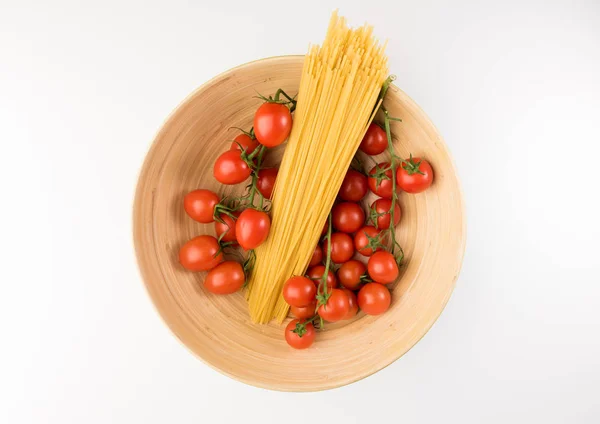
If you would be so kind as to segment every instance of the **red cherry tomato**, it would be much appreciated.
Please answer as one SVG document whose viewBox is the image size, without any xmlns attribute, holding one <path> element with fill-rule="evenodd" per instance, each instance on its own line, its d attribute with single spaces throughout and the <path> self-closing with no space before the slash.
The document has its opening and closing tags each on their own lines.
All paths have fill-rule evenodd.
<svg viewBox="0 0 600 424">
<path fill-rule="evenodd" d="M 287 280 L 283 287 L 282 293 L 284 299 L 290 306 L 301 307 L 307 306 L 314 302 L 317 290 L 312 280 L 303 276 L 293 276 Z"/>
<path fill-rule="evenodd" d="M 387 136 L 384 130 L 378 125 L 374 123 L 371 123 L 363 139 L 359 148 L 360 150 L 369 155 L 376 155 L 380 154 L 384 152 L 388 146 Z"/>
<path fill-rule="evenodd" d="M 179 261 L 183 267 L 191 271 L 206 271 L 211 269 L 223 261 L 223 254 L 219 252 L 220 248 L 218 241 L 215 237 L 208 235 L 201 235 L 190 240 L 181 247 L 179 253 Z"/>
<path fill-rule="evenodd" d="M 303 330 L 297 330 L 297 324 L 301 322 L 300 320 L 296 319 L 290 322 L 286 327 L 285 332 L 285 338 L 288 344 L 292 347 L 296 349 L 304 349 L 310 347 L 313 343 L 315 338 L 316 332 L 312 323 L 306 323 Z"/>
<path fill-rule="evenodd" d="M 357 298 L 359 308 L 369 315 L 379 315 L 388 310 L 391 302 L 391 295 L 387 287 L 381 284 L 375 283 L 368 283 L 359 290 Z"/>
<path fill-rule="evenodd" d="M 391 210 L 392 200 L 388 199 L 381 198 L 373 202 L 371 206 L 371 210 L 375 210 L 375 214 L 380 215 L 376 217 L 377 227 L 379 229 L 385 229 L 389 228 L 391 219 L 389 211 Z M 401 210 L 397 202 L 394 207 L 394 226 L 397 226 L 400 221 L 401 217 Z"/>
<path fill-rule="evenodd" d="M 246 279 L 242 265 L 234 261 L 226 261 L 221 263 L 209 271 L 204 282 L 204 287 L 210 292 L 216 294 L 230 294 L 239 290 L 243 285 Z"/>
<path fill-rule="evenodd" d="M 307 273 L 307 277 L 312 280 L 317 288 L 321 282 L 321 278 L 325 272 L 325 265 L 318 265 L 308 269 Z M 334 274 L 330 269 L 327 274 L 327 280 L 326 278 L 327 287 L 330 289 L 338 287 L 338 281 Z"/>
<path fill-rule="evenodd" d="M 270 218 L 266 213 L 252 208 L 248 208 L 243 211 L 238 218 L 236 224 L 236 237 L 239 244 L 243 249 L 248 250 L 254 249 L 263 243 L 268 236 L 270 228 Z"/>
<path fill-rule="evenodd" d="M 259 107 L 254 117 L 254 133 L 258 142 L 267 147 L 274 147 L 283 143 L 288 137 L 291 131 L 292 125 L 292 117 L 289 108 L 283 104 L 266 102 Z"/>
<path fill-rule="evenodd" d="M 332 289 L 326 304 L 319 306 L 318 313 L 325 321 L 334 322 L 344 319 L 347 314 L 348 314 L 350 306 L 348 297 L 345 292 L 340 289 Z"/>
<path fill-rule="evenodd" d="M 407 193 L 419 193 L 424 191 L 432 184 L 433 178 L 433 171 L 431 165 L 426 160 L 411 157 L 409 160 L 405 161 L 398 167 L 396 175 L 396 180 L 399 187 Z"/>
<path fill-rule="evenodd" d="M 372 238 L 377 236 L 381 231 L 372 226 L 366 226 L 357 231 L 354 237 L 354 246 L 357 251 L 361 254 L 365 256 L 371 256 L 373 253 L 373 249 L 370 247 L 366 247 L 370 244 L 367 235 Z M 377 252 L 383 248 L 379 246 L 376 249 Z"/>
<path fill-rule="evenodd" d="M 354 202 L 358 202 L 368 193 L 368 180 L 366 176 L 360 172 L 350 169 L 345 176 L 338 194 L 342 200 Z"/>
<path fill-rule="evenodd" d="M 343 263 L 351 259 L 354 254 L 354 244 L 351 236 L 345 233 L 336 232 L 336 233 L 331 234 L 331 261 L 338 264 Z M 326 252 L 328 246 L 328 242 L 329 241 L 325 240 L 323 246 L 323 251 Z"/>
<path fill-rule="evenodd" d="M 342 289 L 347 296 L 348 296 L 349 304 L 349 310 L 345 317 L 342 319 L 350 319 L 357 315 L 358 309 L 358 303 L 357 298 L 355 293 L 345 288 L 343 289 Z"/>
<path fill-rule="evenodd" d="M 213 216 L 214 208 L 220 201 L 219 196 L 212 191 L 204 189 L 199 189 L 189 192 L 184 198 L 184 209 L 189 216 L 196 221 L 203 223 L 208 223 L 213 222 L 214 218 Z"/>
<path fill-rule="evenodd" d="M 361 277 L 365 274 L 367 269 L 365 265 L 361 262 L 356 260 L 350 260 L 350 261 L 343 263 L 337 272 L 337 276 L 339 281 L 342 286 L 346 288 L 351 290 L 355 290 L 359 289 L 362 284 Z"/>
<path fill-rule="evenodd" d="M 399 272 L 397 263 L 393 255 L 386 251 L 380 251 L 374 253 L 370 258 L 367 265 L 369 276 L 376 282 L 383 284 L 388 284 L 394 282 L 398 276 Z"/>
<path fill-rule="evenodd" d="M 364 225 L 365 217 L 364 211 L 359 204 L 351 202 L 343 202 L 335 205 L 332 210 L 333 227 L 337 230 L 347 233 L 352 233 L 358 230 Z"/>
<path fill-rule="evenodd" d="M 384 198 L 392 198 L 392 194 L 393 186 L 392 177 L 393 177 L 391 168 L 384 172 L 385 177 L 381 176 L 378 181 L 376 177 L 372 176 L 385 169 L 391 165 L 388 163 L 380 163 L 371 169 L 369 173 L 368 184 L 371 191 L 377 195 Z"/>
<path fill-rule="evenodd" d="M 307 306 L 301 307 L 290 306 L 290 310 L 291 312 L 296 318 L 301 319 L 307 319 L 312 317 L 315 315 L 316 307 L 316 302 L 314 302 Z"/>
<path fill-rule="evenodd" d="M 278 168 L 266 168 L 260 170 L 258 174 L 257 188 L 263 196 L 268 199 L 271 199 L 272 194 L 276 178 L 278 172 Z"/>
<path fill-rule="evenodd" d="M 310 261 L 309 266 L 312 267 L 321 264 L 321 263 L 323 259 L 323 251 L 320 245 L 317 244 L 314 251 Z"/>
<path fill-rule="evenodd" d="M 223 184 L 231 185 L 240 183 L 246 180 L 251 175 L 251 169 L 245 161 L 241 157 L 241 150 L 230 150 L 221 154 L 217 159 L 214 165 L 213 174 L 216 179 Z"/>
<path fill-rule="evenodd" d="M 242 133 L 235 137 L 231 145 L 230 150 L 245 150 L 247 154 L 252 153 L 259 145 L 257 140 L 252 138 L 246 134 Z"/>
<path fill-rule="evenodd" d="M 221 241 L 226 242 L 233 242 L 237 244 L 236 232 L 235 229 L 236 225 L 236 221 L 228 215 L 225 214 L 221 214 L 220 217 L 224 222 L 215 221 L 215 229 L 217 237 L 221 237 Z M 225 233 L 222 237 L 220 236 Z M 235 215 L 240 215 L 236 213 Z"/>
<path fill-rule="evenodd" d="M 321 233 L 321 236 L 323 236 L 327 233 L 329 225 L 329 220 L 327 220 L 324 225 Z"/>
</svg>

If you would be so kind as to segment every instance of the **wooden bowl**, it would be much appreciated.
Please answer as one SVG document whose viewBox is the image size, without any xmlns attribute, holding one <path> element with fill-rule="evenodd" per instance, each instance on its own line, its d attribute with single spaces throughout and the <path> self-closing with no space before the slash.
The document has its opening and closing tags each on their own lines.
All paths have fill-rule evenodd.
<svg viewBox="0 0 600 424">
<path fill-rule="evenodd" d="M 334 388 L 359 380 L 382 369 L 403 355 L 426 333 L 440 314 L 452 293 L 461 265 L 465 244 L 465 224 L 463 200 L 454 165 L 442 138 L 422 110 L 403 92 L 395 86 L 390 88 L 385 103 L 392 116 L 401 117 L 404 122 L 392 124 L 397 151 L 403 158 L 411 154 L 428 158 L 435 172 L 434 184 L 426 192 L 416 195 L 400 194 L 402 218 L 396 234 L 406 253 L 401 279 L 394 288 L 391 309 L 377 318 L 360 314 L 354 320 L 326 326 L 310 349 L 299 351 L 288 347 L 283 336 L 284 326 L 275 324 L 257 325 L 251 323 L 243 293 L 217 297 L 205 291 L 202 284 L 206 274 L 188 272 L 178 264 L 178 249 L 184 242 L 199 234 L 214 234 L 214 224 L 199 224 L 185 215 L 182 199 L 187 192 L 197 188 L 209 188 L 223 195 L 241 188 L 223 186 L 214 179 L 212 173 L 214 161 L 230 144 L 237 131 L 229 127 L 251 128 L 254 111 L 261 101 L 255 97 L 257 93 L 268 95 L 280 88 L 295 94 L 298 89 L 303 56 L 288 56 L 265 59 L 243 65 L 223 73 L 205 84 L 193 93 L 173 112 L 157 135 L 146 158 L 139 178 L 134 207 L 134 241 L 141 274 L 151 298 L 163 319 L 179 340 L 208 365 L 229 376 L 252 385 L 281 391 L 313 391 Z"/>
</svg>

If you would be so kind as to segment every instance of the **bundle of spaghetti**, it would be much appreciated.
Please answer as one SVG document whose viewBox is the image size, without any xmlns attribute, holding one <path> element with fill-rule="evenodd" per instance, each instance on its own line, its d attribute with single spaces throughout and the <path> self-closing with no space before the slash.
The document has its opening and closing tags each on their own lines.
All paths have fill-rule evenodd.
<svg viewBox="0 0 600 424">
<path fill-rule="evenodd" d="M 367 25 L 351 30 L 344 20 L 334 12 L 322 47 L 312 45 L 304 61 L 293 126 L 279 170 L 272 198 L 272 224 L 268 240 L 256 249 L 256 262 L 249 281 L 247 295 L 251 319 L 261 324 L 276 318 L 280 323 L 287 316 L 289 308 L 281 294 L 284 283 L 291 276 L 304 274 L 348 168 L 372 119 L 379 92 L 388 72 L 387 59 L 384 53 L 385 45 L 380 45 L 372 34 L 372 27 Z"/>
</svg>

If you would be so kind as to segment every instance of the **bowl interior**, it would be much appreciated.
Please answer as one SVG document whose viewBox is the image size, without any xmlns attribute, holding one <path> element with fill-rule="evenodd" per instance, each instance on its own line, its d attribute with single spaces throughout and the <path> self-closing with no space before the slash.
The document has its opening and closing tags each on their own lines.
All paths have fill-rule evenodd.
<svg viewBox="0 0 600 424">
<path fill-rule="evenodd" d="M 205 84 L 192 94 L 173 112 L 156 137 L 140 174 L 134 206 L 134 238 L 137 256 L 143 279 L 154 304 L 173 333 L 193 352 L 208 364 L 227 375 L 252 385 L 278 390 L 307 391 L 327 389 L 350 383 L 376 372 L 400 357 L 424 335 L 442 311 L 452 291 L 461 266 L 465 240 L 464 211 L 459 183 L 445 144 L 429 119 L 407 95 L 393 85 L 388 93 L 386 105 L 392 116 L 400 117 L 403 121 L 392 126 L 397 151 L 404 158 L 410 153 L 427 158 L 432 164 L 435 174 L 434 184 L 426 192 L 416 195 L 400 194 L 402 218 L 396 235 L 406 254 L 400 282 L 393 288 L 393 300 L 389 311 L 377 318 L 360 314 L 352 321 L 327 325 L 311 349 L 300 351 L 289 348 L 283 337 L 283 327 L 277 324 L 257 325 L 251 323 L 243 295 L 216 296 L 206 292 L 201 284 L 206 273 L 188 273 L 178 264 L 178 249 L 184 242 L 197 235 L 214 233 L 214 225 L 197 223 L 187 217 L 182 206 L 183 195 L 196 188 L 209 188 L 222 195 L 240 191 L 240 187 L 223 186 L 212 177 L 213 162 L 230 144 L 237 132 L 230 127 L 250 128 L 254 112 L 261 101 L 255 97 L 257 93 L 268 95 L 281 88 L 294 95 L 298 90 L 303 56 L 287 56 L 256 61 L 227 71 Z M 284 145 L 271 154 L 269 161 L 276 164 L 283 151 Z"/>
</svg>

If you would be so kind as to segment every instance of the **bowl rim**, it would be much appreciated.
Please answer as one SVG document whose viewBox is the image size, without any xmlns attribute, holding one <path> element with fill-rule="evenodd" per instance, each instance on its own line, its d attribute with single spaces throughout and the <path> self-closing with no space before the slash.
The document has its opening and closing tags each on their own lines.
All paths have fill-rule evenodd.
<svg viewBox="0 0 600 424">
<path fill-rule="evenodd" d="M 466 205 L 460 177 L 453 157 L 446 142 L 433 122 L 418 104 L 406 93 L 395 84 L 390 85 L 402 93 L 429 122 L 434 130 L 437 137 L 443 146 L 453 173 L 456 179 L 458 200 L 461 212 L 462 230 L 460 234 L 461 242 L 457 254 L 459 261 L 456 274 L 450 286 L 449 295 L 440 306 L 439 310 L 427 326 L 424 326 L 420 337 L 408 348 L 380 367 L 368 373 L 349 378 L 331 387 L 319 387 L 315 389 L 299 389 L 285 388 L 268 384 L 262 384 L 257 380 L 246 379 L 237 375 L 231 374 L 207 361 L 184 342 L 171 327 L 169 322 L 158 307 L 145 280 L 141 265 L 142 247 L 136 241 L 136 215 L 138 211 L 142 182 L 140 178 L 146 168 L 159 137 L 165 126 L 178 111 L 184 105 L 198 93 L 215 81 L 237 70 L 256 63 L 276 61 L 280 59 L 300 59 L 306 55 L 300 54 L 291 54 L 273 56 L 252 60 L 227 69 L 204 82 L 191 92 L 174 107 L 161 123 L 156 131 L 149 146 L 146 150 L 142 164 L 138 170 L 132 208 L 132 238 L 139 278 L 145 292 L 153 307 L 154 313 L 158 315 L 169 330 L 170 335 L 204 364 L 221 374 L 235 380 L 257 388 L 281 392 L 316 392 L 336 389 L 365 379 L 388 367 L 410 351 L 421 341 L 441 316 L 454 292 L 464 261 L 467 237 Z"/>
</svg>

